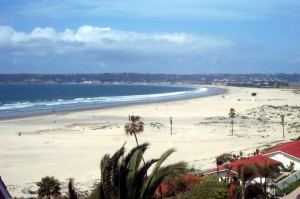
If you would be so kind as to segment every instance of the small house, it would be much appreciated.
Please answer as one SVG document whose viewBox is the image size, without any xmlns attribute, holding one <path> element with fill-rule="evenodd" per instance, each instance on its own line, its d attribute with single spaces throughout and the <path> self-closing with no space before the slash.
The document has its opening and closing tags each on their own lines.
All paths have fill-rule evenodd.
<svg viewBox="0 0 300 199">
<path fill-rule="evenodd" d="M 263 155 L 272 159 L 280 162 L 285 166 L 287 166 L 291 164 L 291 162 L 294 162 L 294 170 L 300 170 L 300 140 L 299 140 L 285 144 L 282 145 L 267 151 L 263 153 Z"/>
</svg>

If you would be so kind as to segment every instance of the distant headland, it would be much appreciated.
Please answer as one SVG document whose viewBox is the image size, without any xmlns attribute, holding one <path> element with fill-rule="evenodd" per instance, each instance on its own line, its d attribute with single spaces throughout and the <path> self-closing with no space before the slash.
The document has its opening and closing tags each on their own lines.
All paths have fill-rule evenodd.
<svg viewBox="0 0 300 199">
<path fill-rule="evenodd" d="M 0 83 L 28 83 L 32 84 L 49 83 L 87 83 L 85 84 L 99 83 L 103 84 L 107 83 L 133 84 L 178 84 L 221 85 L 251 87 L 276 87 L 287 86 L 290 84 L 300 84 L 300 74 L 286 74 L 282 73 L 278 74 L 188 74 L 184 75 L 176 74 L 152 74 L 130 73 L 104 73 L 100 74 L 0 74 Z"/>
</svg>

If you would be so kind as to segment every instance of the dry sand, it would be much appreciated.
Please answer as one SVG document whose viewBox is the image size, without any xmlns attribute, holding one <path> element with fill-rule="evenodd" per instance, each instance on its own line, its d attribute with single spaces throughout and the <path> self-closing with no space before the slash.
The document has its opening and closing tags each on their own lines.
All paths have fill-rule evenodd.
<svg viewBox="0 0 300 199">
<path fill-rule="evenodd" d="M 219 95 L 187 100 L 138 105 L 90 111 L 59 114 L 44 116 L 0 121 L 0 174 L 13 196 L 29 195 L 23 193 L 30 189 L 36 190 L 35 183 L 47 175 L 53 176 L 66 183 L 69 177 L 75 178 L 76 186 L 83 190 L 89 190 L 100 177 L 99 163 L 102 156 L 107 153 L 113 153 L 126 142 L 126 148 L 129 149 L 136 145 L 134 137 L 127 137 L 124 132 L 124 125 L 128 120 L 128 115 L 140 115 L 145 124 L 145 131 L 137 136 L 140 143 L 149 142 L 150 146 L 145 155 L 145 159 L 156 158 L 168 149 L 173 147 L 178 150 L 168 159 L 168 163 L 182 160 L 186 161 L 192 166 L 199 170 L 204 170 L 215 166 L 215 157 L 225 152 L 239 154 L 241 150 L 244 155 L 253 153 L 256 148 L 262 149 L 268 146 L 291 140 L 300 136 L 300 95 L 293 94 L 290 90 L 274 89 L 262 89 L 226 87 L 229 91 L 223 96 Z M 231 125 L 228 116 L 229 108 L 235 108 L 237 116 L 234 120 L 234 133 L 231 137 Z M 283 138 L 280 115 L 285 114 L 285 138 Z M 170 117 L 173 117 L 173 135 L 170 135 Z M 258 93 L 256 101 L 252 101 L 251 96 L 252 91 Z M 21 131 L 21 136 L 17 135 Z"/>
</svg>

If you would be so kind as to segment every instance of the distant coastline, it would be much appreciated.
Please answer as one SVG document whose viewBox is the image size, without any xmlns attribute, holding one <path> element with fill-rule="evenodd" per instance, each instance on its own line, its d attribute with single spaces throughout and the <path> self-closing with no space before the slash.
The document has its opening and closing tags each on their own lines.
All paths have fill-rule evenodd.
<svg viewBox="0 0 300 199">
<path fill-rule="evenodd" d="M 224 85 L 248 87 L 276 87 L 285 86 L 289 84 L 300 83 L 300 74 L 282 74 L 284 73 L 276 74 L 184 74 L 153 74 L 131 73 L 102 73 L 98 74 L 0 74 L 0 83 L 19 83 L 38 84 L 69 83 L 73 84 L 78 83 L 117 84 L 151 84 L 174 85 Z"/>
</svg>

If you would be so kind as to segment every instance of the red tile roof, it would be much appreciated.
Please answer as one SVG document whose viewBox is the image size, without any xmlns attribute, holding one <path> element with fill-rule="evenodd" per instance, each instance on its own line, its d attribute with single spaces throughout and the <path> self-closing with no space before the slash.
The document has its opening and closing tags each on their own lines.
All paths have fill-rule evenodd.
<svg viewBox="0 0 300 199">
<path fill-rule="evenodd" d="M 229 163 L 229 166 L 233 166 L 232 167 L 231 171 L 237 173 L 238 173 L 238 165 L 243 164 L 254 164 L 256 163 L 260 165 L 260 166 L 264 166 L 266 162 L 268 164 L 273 164 L 278 165 L 281 163 L 275 160 L 274 160 L 262 155 L 257 155 L 259 156 L 252 156 L 248 158 L 240 159 L 233 162 Z M 210 171 L 205 173 L 206 174 L 215 173 L 217 172 L 217 168 L 214 169 Z M 224 171 L 227 169 L 223 166 L 220 166 L 219 168 L 219 172 Z"/>
<path fill-rule="evenodd" d="M 299 140 L 285 144 L 282 145 L 267 151 L 257 156 L 253 156 L 248 158 L 236 160 L 236 161 L 229 163 L 229 166 L 232 166 L 231 172 L 237 173 L 237 171 L 238 165 L 243 163 L 246 164 L 254 164 L 256 163 L 260 165 L 260 166 L 264 166 L 265 162 L 267 162 L 269 164 L 280 164 L 280 162 L 269 158 L 265 155 L 278 152 L 282 152 L 290 155 L 296 158 L 300 159 L 300 140 Z M 208 171 L 210 172 L 203 173 L 207 175 L 212 173 L 216 173 L 217 171 L 216 167 L 215 169 Z M 225 171 L 226 170 L 224 166 L 220 166 L 219 168 L 219 172 Z"/>
<path fill-rule="evenodd" d="M 300 159 L 300 140 L 299 140 L 285 144 L 282 145 L 267 151 L 262 154 L 265 155 L 277 152 L 282 152 L 290 155 L 299 159 Z"/>
</svg>

